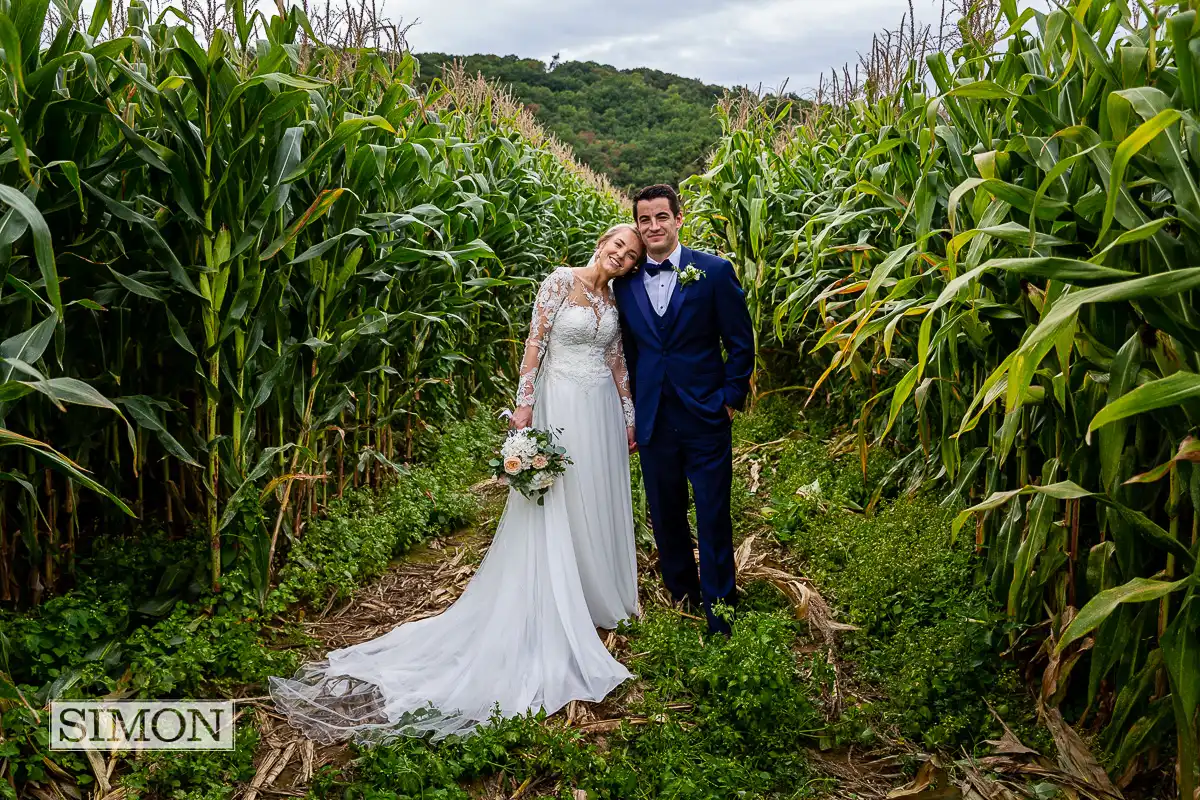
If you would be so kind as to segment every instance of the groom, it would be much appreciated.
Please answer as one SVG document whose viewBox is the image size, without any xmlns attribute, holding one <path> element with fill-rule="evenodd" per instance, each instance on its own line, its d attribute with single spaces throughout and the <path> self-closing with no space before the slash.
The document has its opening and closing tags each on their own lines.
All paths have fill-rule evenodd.
<svg viewBox="0 0 1200 800">
<path fill-rule="evenodd" d="M 744 293 L 729 261 L 681 246 L 678 234 L 683 219 L 677 194 L 669 185 L 654 185 L 641 190 L 633 199 L 634 220 L 646 246 L 646 258 L 639 268 L 615 282 L 625 353 L 633 385 L 636 414 L 636 439 L 664 584 L 675 600 L 693 608 L 703 607 L 710 631 L 729 634 L 729 623 L 715 614 L 712 607 L 720 601 L 732 607 L 736 600 L 735 569 L 730 502 L 732 479 L 731 419 L 746 399 L 754 361 L 754 337 Z M 695 496 L 700 564 L 697 572 L 689 521 L 688 482 Z"/>
</svg>

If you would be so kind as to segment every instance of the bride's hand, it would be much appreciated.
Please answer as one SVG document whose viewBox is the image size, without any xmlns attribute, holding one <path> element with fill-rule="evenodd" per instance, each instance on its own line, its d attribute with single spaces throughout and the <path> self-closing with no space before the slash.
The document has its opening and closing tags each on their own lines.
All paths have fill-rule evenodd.
<svg viewBox="0 0 1200 800">
<path fill-rule="evenodd" d="M 533 415 L 533 410 L 531 406 L 523 406 L 518 408 L 510 418 L 510 429 L 519 430 L 532 427 Z"/>
<path fill-rule="evenodd" d="M 638 449 L 635 432 L 635 428 L 631 427 L 627 427 L 627 439 L 629 452 L 632 456 Z"/>
</svg>

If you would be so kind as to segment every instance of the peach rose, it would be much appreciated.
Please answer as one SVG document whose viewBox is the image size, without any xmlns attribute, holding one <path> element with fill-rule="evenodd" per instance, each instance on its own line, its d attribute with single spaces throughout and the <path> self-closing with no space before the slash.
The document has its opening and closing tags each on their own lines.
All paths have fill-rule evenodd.
<svg viewBox="0 0 1200 800">
<path fill-rule="evenodd" d="M 532 467 L 539 470 L 547 467 L 549 463 L 549 459 L 543 454 L 537 454 L 532 460 Z"/>
<path fill-rule="evenodd" d="M 515 456 L 511 456 L 503 460 L 504 471 L 510 475 L 517 475 L 521 470 L 521 459 Z"/>
</svg>

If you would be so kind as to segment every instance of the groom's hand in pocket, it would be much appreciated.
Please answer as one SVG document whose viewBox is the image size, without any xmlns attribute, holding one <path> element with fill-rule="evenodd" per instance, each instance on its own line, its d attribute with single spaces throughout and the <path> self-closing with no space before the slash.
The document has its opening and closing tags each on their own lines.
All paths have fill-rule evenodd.
<svg viewBox="0 0 1200 800">
<path fill-rule="evenodd" d="M 732 421 L 735 417 L 736 411 L 733 407 L 729 406 L 725 406 L 727 412 L 730 420 Z"/>
<path fill-rule="evenodd" d="M 636 440 L 635 429 L 632 427 L 627 427 L 627 440 L 629 452 L 630 455 L 636 453 L 638 448 Z"/>
</svg>

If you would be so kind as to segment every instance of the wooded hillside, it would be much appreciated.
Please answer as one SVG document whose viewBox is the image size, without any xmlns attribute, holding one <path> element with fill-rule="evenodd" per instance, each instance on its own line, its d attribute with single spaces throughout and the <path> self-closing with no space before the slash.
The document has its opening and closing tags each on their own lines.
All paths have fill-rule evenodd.
<svg viewBox="0 0 1200 800">
<path fill-rule="evenodd" d="M 619 187 L 626 190 L 657 182 L 677 183 L 703 170 L 704 158 L 722 132 L 712 107 L 724 92 L 722 87 L 647 68 L 623 70 L 593 62 L 560 62 L 552 68 L 537 59 L 489 55 L 458 56 L 441 53 L 418 54 L 423 85 L 442 74 L 442 66 L 460 60 L 469 74 L 480 73 L 507 86 L 518 100 L 530 107 L 542 124 L 573 149 L 580 160 L 609 177 Z"/>
</svg>

